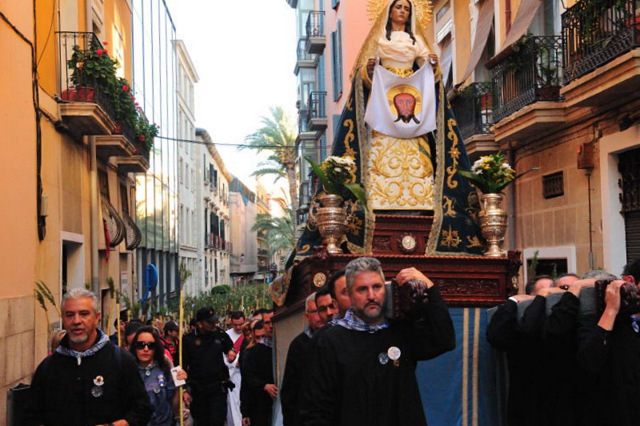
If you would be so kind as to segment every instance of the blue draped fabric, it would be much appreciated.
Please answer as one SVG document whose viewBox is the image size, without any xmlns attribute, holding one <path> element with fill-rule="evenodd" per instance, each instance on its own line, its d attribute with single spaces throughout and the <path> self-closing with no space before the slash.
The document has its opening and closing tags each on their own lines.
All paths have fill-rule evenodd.
<svg viewBox="0 0 640 426">
<path fill-rule="evenodd" d="M 454 350 L 429 361 L 419 363 L 416 373 L 429 426 L 496 426 L 500 424 L 496 383 L 495 365 L 493 351 L 486 339 L 487 317 L 487 309 L 481 308 L 449 308 L 456 334 L 456 346 Z"/>
</svg>

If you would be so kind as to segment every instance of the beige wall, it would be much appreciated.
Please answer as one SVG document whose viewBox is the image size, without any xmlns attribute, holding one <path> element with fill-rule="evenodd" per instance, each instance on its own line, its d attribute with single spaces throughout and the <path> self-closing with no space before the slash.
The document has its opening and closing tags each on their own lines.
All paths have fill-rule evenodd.
<svg viewBox="0 0 640 426">
<path fill-rule="evenodd" d="M 575 248 L 576 272 L 581 274 L 589 270 L 589 253 L 592 249 L 595 268 L 604 268 L 617 275 L 627 261 L 625 251 L 624 221 L 620 213 L 617 160 L 624 151 L 640 146 L 640 125 L 636 125 L 624 132 L 619 131 L 616 116 L 608 114 L 606 108 L 587 116 L 583 110 L 576 114 L 580 121 L 564 130 L 542 139 L 529 141 L 526 146 L 515 150 L 515 167 L 520 172 L 536 167 L 541 167 L 515 183 L 515 204 L 516 248 L 520 250 L 560 247 L 571 247 Z M 542 194 L 542 176 L 562 170 L 564 177 L 564 196 L 544 200 Z M 584 143 L 593 143 L 595 148 L 595 167 L 591 174 L 591 192 L 586 171 L 577 168 L 577 150 Z M 589 191 L 591 196 L 592 247 L 589 242 Z"/>
</svg>

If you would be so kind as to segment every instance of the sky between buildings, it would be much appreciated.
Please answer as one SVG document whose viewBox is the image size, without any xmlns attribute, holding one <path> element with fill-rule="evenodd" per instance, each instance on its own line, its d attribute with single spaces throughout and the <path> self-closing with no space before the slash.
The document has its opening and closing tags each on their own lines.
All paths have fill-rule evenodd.
<svg viewBox="0 0 640 426">
<path fill-rule="evenodd" d="M 261 126 L 261 117 L 269 114 L 269 106 L 282 106 L 295 119 L 297 112 L 295 108 L 297 84 L 293 71 L 296 59 L 295 13 L 285 0 L 165 0 L 175 24 L 177 37 L 184 41 L 200 79 L 195 88 L 195 108 L 196 126 L 207 130 L 215 143 L 241 144 L 246 136 Z M 255 169 L 259 159 L 253 150 L 236 151 L 236 148 L 217 145 L 228 169 L 250 187 L 254 188 L 253 179 L 248 177 Z M 262 182 L 267 185 L 272 183 L 274 179 L 266 178 Z"/>
</svg>

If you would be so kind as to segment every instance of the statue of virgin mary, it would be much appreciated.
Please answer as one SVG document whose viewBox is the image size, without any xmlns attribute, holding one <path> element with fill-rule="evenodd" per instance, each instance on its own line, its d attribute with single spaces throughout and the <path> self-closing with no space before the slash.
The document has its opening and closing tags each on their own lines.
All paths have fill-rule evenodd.
<svg viewBox="0 0 640 426">
<path fill-rule="evenodd" d="M 353 157 L 356 164 L 352 181 L 362 183 L 367 197 L 367 206 L 361 206 L 354 221 L 349 225 L 344 242 L 349 253 L 371 254 L 376 214 L 394 213 L 409 215 L 432 214 L 434 219 L 425 255 L 481 255 L 482 249 L 479 228 L 474 217 L 477 206 L 470 207 L 470 201 L 477 200 L 475 189 L 458 173 L 458 169 L 469 170 L 470 166 L 465 147 L 452 111 L 444 93 L 443 80 L 436 56 L 427 41 L 426 32 L 431 16 L 431 2 L 424 0 L 369 0 L 369 9 L 375 16 L 372 27 L 358 55 L 351 74 L 351 91 L 338 123 L 331 155 Z M 296 248 L 296 257 L 312 254 L 312 248 L 320 244 L 320 237 L 313 225 L 308 224 Z M 348 199 L 352 195 L 345 191 L 343 198 Z"/>
</svg>

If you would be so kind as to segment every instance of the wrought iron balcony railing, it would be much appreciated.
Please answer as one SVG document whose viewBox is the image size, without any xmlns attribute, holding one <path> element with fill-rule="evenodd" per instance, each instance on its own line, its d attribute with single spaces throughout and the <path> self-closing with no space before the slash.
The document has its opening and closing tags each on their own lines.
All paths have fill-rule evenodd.
<svg viewBox="0 0 640 426">
<path fill-rule="evenodd" d="M 306 23 L 306 50 L 311 54 L 322 54 L 326 45 L 324 26 L 324 11 L 310 11 Z"/>
<path fill-rule="evenodd" d="M 308 120 L 322 118 L 326 118 L 326 97 L 327 93 L 323 91 L 319 92 L 314 91 L 309 94 L 307 105 L 308 111 Z"/>
<path fill-rule="evenodd" d="M 298 132 L 299 134 L 308 132 L 312 132 L 309 128 L 309 111 L 306 109 L 300 109 L 298 113 Z"/>
<path fill-rule="evenodd" d="M 493 123 L 492 102 L 492 96 L 493 92 L 491 82 L 474 82 L 460 91 L 456 97 L 450 101 L 464 140 L 474 135 L 485 134 L 490 134 L 490 128 Z"/>
<path fill-rule="evenodd" d="M 564 81 L 569 82 L 592 71 L 633 48 L 640 47 L 640 3 L 636 0 L 581 0 L 562 14 L 562 31 L 564 46 Z"/>
<path fill-rule="evenodd" d="M 325 36 L 324 31 L 324 11 L 310 11 L 306 23 L 306 32 L 307 40 L 310 38 L 322 38 Z"/>
<path fill-rule="evenodd" d="M 297 60 L 300 64 L 300 62 L 311 62 L 315 63 L 317 60 L 317 55 L 313 54 L 307 52 L 306 47 L 306 40 L 301 38 L 298 42 L 297 51 Z"/>
<path fill-rule="evenodd" d="M 67 102 L 89 102 L 98 104 L 112 119 L 114 116 L 114 109 L 105 88 L 96 83 L 94 79 L 88 77 L 82 73 L 82 67 L 86 64 L 81 64 L 74 70 L 69 69 L 69 61 L 73 59 L 74 50 L 86 54 L 91 51 L 95 51 L 104 50 L 104 48 L 96 35 L 91 32 L 58 32 L 59 51 L 60 57 L 59 63 L 60 69 L 60 100 Z"/>
<path fill-rule="evenodd" d="M 494 90 L 493 97 L 493 118 L 495 123 L 519 110 L 524 107 L 537 101 L 556 101 L 560 100 L 559 90 L 562 79 L 562 36 L 524 36 L 514 47 L 512 53 L 493 66 L 491 73 L 492 82 Z"/>
</svg>

